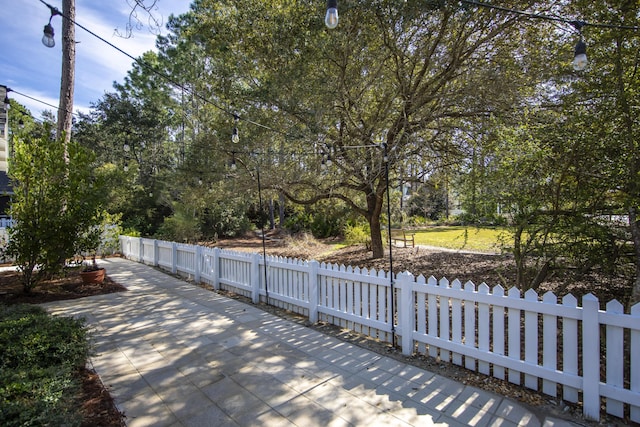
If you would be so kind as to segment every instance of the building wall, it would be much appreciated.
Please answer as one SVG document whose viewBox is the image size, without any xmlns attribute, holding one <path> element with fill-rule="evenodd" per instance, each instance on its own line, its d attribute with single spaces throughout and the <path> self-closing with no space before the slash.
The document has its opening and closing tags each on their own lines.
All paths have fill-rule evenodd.
<svg viewBox="0 0 640 427">
<path fill-rule="evenodd" d="M 8 155 L 9 151 L 8 140 L 8 111 L 6 110 L 6 106 L 3 101 L 0 105 L 0 171 L 6 172 L 8 169 Z M 0 86 L 0 99 L 4 101 L 7 95 L 6 87 L 1 85 Z"/>
</svg>

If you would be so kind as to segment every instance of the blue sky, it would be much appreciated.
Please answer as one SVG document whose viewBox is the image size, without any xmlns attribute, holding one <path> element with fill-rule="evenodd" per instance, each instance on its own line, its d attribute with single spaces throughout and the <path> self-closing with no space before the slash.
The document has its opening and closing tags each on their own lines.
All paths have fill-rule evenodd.
<svg viewBox="0 0 640 427">
<path fill-rule="evenodd" d="M 58 106 L 62 55 L 61 51 L 62 17 L 56 15 L 52 20 L 56 44 L 54 48 L 46 48 L 41 42 L 44 26 L 49 22 L 50 10 L 38 0 L 1 0 L 0 27 L 2 31 L 0 62 L 0 84 L 53 105 Z M 99 100 L 106 92 L 110 92 L 114 81 L 121 82 L 131 68 L 132 60 L 80 28 L 76 27 L 76 74 L 74 104 L 74 111 L 88 112 L 91 104 Z M 146 28 L 134 30 L 132 38 L 124 38 L 117 35 L 116 29 L 123 33 L 129 20 L 132 0 L 76 0 L 76 22 L 97 34 L 136 58 L 147 50 L 155 50 L 155 35 Z M 163 21 L 162 31 L 166 32 L 164 26 L 170 14 L 179 15 L 189 10 L 190 0 L 158 0 L 154 15 Z M 38 118 L 43 110 L 55 110 L 47 106 L 11 92 L 9 96 L 29 108 Z M 45 0 L 49 4 L 62 10 L 62 0 Z"/>
</svg>

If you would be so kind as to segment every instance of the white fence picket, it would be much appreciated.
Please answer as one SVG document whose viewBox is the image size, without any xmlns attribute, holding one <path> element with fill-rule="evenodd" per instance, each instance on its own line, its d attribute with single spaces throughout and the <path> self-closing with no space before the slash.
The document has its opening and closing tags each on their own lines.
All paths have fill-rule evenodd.
<svg viewBox="0 0 640 427">
<path fill-rule="evenodd" d="M 505 355 L 505 308 L 501 305 L 494 305 L 492 311 L 492 319 L 493 325 L 492 332 L 493 338 L 492 342 L 493 346 L 493 353 L 499 357 Z M 505 380 L 505 367 L 498 364 L 493 364 L 493 376 L 499 379 Z M 493 295 L 496 299 L 505 299 L 504 289 L 502 286 L 498 285 L 493 288 Z"/>
<path fill-rule="evenodd" d="M 531 311 L 525 311 L 524 318 L 525 344 L 525 361 L 530 364 L 534 365 L 538 365 L 538 355 L 539 351 L 538 344 L 538 340 L 539 336 L 538 331 L 538 314 Z M 525 387 L 535 390 L 538 390 L 538 382 L 535 376 L 525 373 L 524 377 L 525 381 Z M 525 300 L 530 301 L 538 301 L 538 294 L 533 289 L 529 289 L 525 294 Z"/>
<path fill-rule="evenodd" d="M 624 341 L 623 339 L 624 328 L 612 325 L 606 325 L 606 384 L 616 387 L 624 387 Z M 622 402 L 607 398 L 606 407 L 607 412 L 621 418 L 624 416 L 624 406 Z M 615 300 L 606 304 L 606 312 L 609 314 L 623 314 L 624 310 L 622 304 Z"/>
<path fill-rule="evenodd" d="M 428 323 L 427 327 L 428 331 L 427 334 L 431 337 L 438 338 L 438 308 L 439 304 L 438 297 L 427 287 L 425 291 L 428 295 Z M 438 348 L 434 345 L 429 345 L 429 356 L 436 358 L 438 355 Z M 427 282 L 427 286 L 435 288 L 438 284 L 437 279 L 431 275 Z"/>
<path fill-rule="evenodd" d="M 507 311 L 508 321 L 507 320 L 508 334 L 508 349 L 507 353 L 508 357 L 514 360 L 520 360 L 521 346 L 521 313 L 519 309 L 514 307 L 509 307 Z M 508 369 L 508 381 L 515 384 L 520 384 L 520 372 L 513 369 Z M 511 288 L 508 292 L 508 297 L 512 300 L 520 300 L 520 291 L 516 288 Z"/>
<path fill-rule="evenodd" d="M 630 332 L 630 354 L 637 357 L 629 357 L 630 365 L 630 391 L 637 393 L 640 397 L 640 360 L 637 356 L 640 352 L 640 329 L 636 328 Z M 630 410 L 630 418 L 632 422 L 640 423 L 640 398 L 636 398 L 632 403 Z M 640 302 L 631 308 L 631 316 L 636 324 L 640 324 Z"/>
<path fill-rule="evenodd" d="M 471 348 L 476 348 L 476 308 L 475 304 L 471 299 L 473 295 L 465 296 L 464 307 L 464 345 L 465 345 Z M 465 368 L 471 370 L 476 370 L 476 359 L 469 356 L 465 356 Z M 473 294 L 475 291 L 475 285 L 469 281 L 464 286 L 464 292 Z"/>
<path fill-rule="evenodd" d="M 439 325 L 440 327 L 438 336 L 439 340 L 450 341 L 450 321 L 451 317 L 450 312 L 450 303 L 449 298 L 442 296 L 440 298 L 440 320 Z M 440 350 L 441 361 L 450 362 L 450 352 L 444 348 Z M 449 282 L 446 278 L 442 278 L 439 282 L 439 286 L 448 289 L 449 287 Z"/>
<path fill-rule="evenodd" d="M 426 303 L 426 293 L 423 289 L 422 291 L 417 293 L 416 298 L 417 314 L 416 325 L 416 329 L 419 334 L 426 335 L 427 331 L 427 322 L 426 318 L 428 311 Z M 422 354 L 426 353 L 426 344 L 419 342 L 417 348 L 417 352 Z M 417 279 L 417 283 L 421 285 L 426 286 L 426 280 L 422 274 Z"/>
<path fill-rule="evenodd" d="M 414 277 L 407 273 L 394 278 L 390 272 L 363 269 L 278 257 L 263 258 L 258 254 L 248 254 L 154 240 L 120 236 L 122 253 L 132 259 L 164 268 L 170 271 L 193 276 L 196 280 L 211 283 L 215 289 L 224 288 L 252 298 L 256 303 L 269 292 L 268 302 L 304 315 L 314 322 L 321 319 L 389 342 L 397 324 L 404 354 L 422 353 L 518 384 L 537 389 L 541 380 L 543 393 L 556 397 L 561 386 L 561 399 L 577 403 L 581 394 L 585 418 L 598 419 L 601 399 L 605 399 L 606 413 L 640 422 L 640 359 L 632 356 L 640 353 L 640 304 L 633 306 L 630 314 L 624 314 L 622 305 L 616 301 L 608 302 L 605 312 L 599 309 L 599 302 L 591 295 L 584 296 L 581 308 L 573 295 L 565 295 L 559 305 L 556 294 L 546 292 L 540 302 L 538 294 L 531 290 L 522 295 L 517 288 L 510 288 L 507 294 L 500 284 L 491 289 L 483 282 L 477 289 L 471 281 L 462 286 L 459 280 Z M 600 359 L 606 360 L 605 378 L 600 378 Z M 604 354 L 600 354 L 600 334 L 605 336 Z"/>
<path fill-rule="evenodd" d="M 566 374 L 578 376 L 578 361 L 579 357 L 578 348 L 578 320 L 570 317 L 565 317 L 562 319 L 563 355 L 563 370 Z M 563 389 L 563 397 L 566 401 L 575 403 L 578 402 L 578 389 L 564 384 Z M 569 294 L 562 298 L 563 307 L 568 310 L 577 310 L 577 300 L 573 295 Z"/>
<path fill-rule="evenodd" d="M 557 355 L 558 351 L 557 346 L 558 324 L 556 316 L 548 314 L 543 314 L 543 328 L 542 339 L 543 351 L 542 362 L 544 367 L 550 370 L 557 370 Z M 557 383 L 555 382 L 544 379 L 543 381 L 542 392 L 550 396 L 556 397 L 557 393 Z M 543 303 L 553 305 L 557 304 L 557 296 L 551 292 L 546 292 L 543 296 Z"/>
<path fill-rule="evenodd" d="M 490 352 L 490 306 L 486 303 L 478 303 L 478 349 L 483 352 Z M 478 371 L 483 374 L 488 375 L 490 374 L 490 366 L 488 362 L 479 359 L 478 364 Z M 489 295 L 489 287 L 484 282 L 478 288 L 478 293 L 484 295 Z"/>
</svg>

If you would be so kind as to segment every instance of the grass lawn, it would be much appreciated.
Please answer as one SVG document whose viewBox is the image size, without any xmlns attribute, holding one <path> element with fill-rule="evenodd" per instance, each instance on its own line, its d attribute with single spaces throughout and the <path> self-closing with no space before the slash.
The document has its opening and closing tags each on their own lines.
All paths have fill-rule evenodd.
<svg viewBox="0 0 640 427">
<path fill-rule="evenodd" d="M 436 227 L 418 230 L 415 231 L 415 243 L 418 245 L 423 245 L 441 247 L 460 250 L 466 250 L 486 252 L 499 252 L 499 237 L 507 231 L 502 228 L 491 227 L 481 228 L 471 226 L 467 227 L 463 226 L 452 226 L 448 227 Z"/>
</svg>

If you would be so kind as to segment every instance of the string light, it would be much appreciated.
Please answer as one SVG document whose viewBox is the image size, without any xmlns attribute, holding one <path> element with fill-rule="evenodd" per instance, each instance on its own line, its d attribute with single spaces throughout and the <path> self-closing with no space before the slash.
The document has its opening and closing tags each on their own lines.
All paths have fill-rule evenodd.
<svg viewBox="0 0 640 427">
<path fill-rule="evenodd" d="M 62 13 L 56 8 L 46 3 L 42 0 L 39 0 L 49 8 L 51 13 L 48 24 L 47 23 L 44 27 L 42 41 L 43 45 L 49 48 L 53 48 L 55 45 L 54 30 L 51 24 L 51 21 L 53 17 L 58 15 L 62 16 Z"/>
<path fill-rule="evenodd" d="M 325 17 L 325 24 L 329 29 L 333 29 L 337 27 L 339 20 L 337 5 L 337 0 L 327 0 L 327 9 Z"/>
<path fill-rule="evenodd" d="M 141 59 L 135 57 L 77 22 L 66 15 L 60 12 L 54 7 L 41 0 L 39 1 L 44 4 L 51 10 L 55 10 L 56 14 L 69 21 L 76 26 L 82 29 L 94 37 L 131 59 L 143 68 L 157 75 L 176 87 L 192 95 L 199 100 L 227 114 L 237 117 L 230 109 L 217 104 L 209 99 L 196 92 L 192 89 L 181 84 L 166 74 L 158 70 Z M 253 125 L 275 133 L 281 134 L 287 137 L 292 137 L 285 132 L 243 117 L 242 120 Z"/>
<path fill-rule="evenodd" d="M 233 143 L 236 144 L 239 142 L 239 138 L 238 129 L 237 124 L 238 126 L 239 116 L 236 114 L 234 114 L 234 127 L 232 132 L 232 136 L 231 138 Z"/>
<path fill-rule="evenodd" d="M 495 5 L 472 0 L 460 0 L 460 3 L 472 6 L 481 7 L 515 15 L 524 16 L 533 19 L 545 20 L 559 22 L 573 25 L 580 35 L 580 39 L 575 48 L 574 59 L 572 64 L 575 71 L 583 71 L 587 66 L 586 46 L 581 31 L 582 27 L 587 26 L 603 28 L 638 31 L 640 30 L 640 26 L 631 26 L 610 24 L 594 23 L 572 20 L 564 18 L 529 12 Z M 332 29 L 336 27 L 338 22 L 337 0 L 328 0 L 327 5 L 327 12 L 325 18 L 325 23 L 327 27 Z"/>
</svg>

